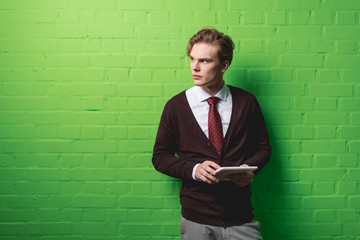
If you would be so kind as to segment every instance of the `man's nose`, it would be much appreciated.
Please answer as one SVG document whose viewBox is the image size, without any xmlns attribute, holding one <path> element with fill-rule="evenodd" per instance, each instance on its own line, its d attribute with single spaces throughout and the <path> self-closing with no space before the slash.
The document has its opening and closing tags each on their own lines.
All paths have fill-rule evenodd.
<svg viewBox="0 0 360 240">
<path fill-rule="evenodd" d="M 200 71 L 200 67 L 199 62 L 195 61 L 192 63 L 192 70 L 196 71 Z"/>
</svg>

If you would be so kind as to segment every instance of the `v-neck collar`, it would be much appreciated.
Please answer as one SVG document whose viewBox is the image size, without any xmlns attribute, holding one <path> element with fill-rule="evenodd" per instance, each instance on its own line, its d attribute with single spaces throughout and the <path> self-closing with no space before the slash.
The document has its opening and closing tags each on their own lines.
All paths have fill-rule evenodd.
<svg viewBox="0 0 360 240">
<path fill-rule="evenodd" d="M 199 132 L 199 136 L 201 135 L 204 141 L 210 143 L 209 139 L 208 138 L 201 128 L 194 115 L 192 111 L 189 103 L 186 96 L 186 91 L 183 91 L 182 94 L 187 107 L 185 109 L 191 116 L 192 122 L 193 120 L 193 125 L 196 125 L 197 132 Z M 223 145 L 223 149 L 222 151 L 227 148 L 228 143 L 227 139 L 230 138 L 230 135 L 233 130 L 235 122 L 235 117 L 236 113 L 235 112 L 237 108 L 235 103 L 234 102 L 234 97 L 232 97 L 232 107 L 230 120 L 228 129 L 225 135 Z M 230 86 L 226 85 L 228 89 L 227 94 L 232 94 L 233 96 L 233 92 Z M 213 150 L 216 154 L 217 152 L 214 146 L 213 145 Z M 207 93 L 202 90 L 203 92 L 207 94 Z"/>
</svg>

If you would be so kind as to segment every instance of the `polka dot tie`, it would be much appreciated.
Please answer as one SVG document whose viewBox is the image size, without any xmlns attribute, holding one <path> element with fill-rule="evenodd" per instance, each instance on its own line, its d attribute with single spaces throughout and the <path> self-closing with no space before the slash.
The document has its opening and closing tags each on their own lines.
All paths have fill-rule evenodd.
<svg viewBox="0 0 360 240">
<path fill-rule="evenodd" d="M 208 104 L 210 105 L 209 109 L 208 118 L 208 131 L 209 139 L 214 146 L 220 156 L 221 154 L 223 143 L 223 136 L 221 119 L 216 107 L 217 101 L 220 99 L 216 97 L 211 97 L 207 99 Z"/>
</svg>

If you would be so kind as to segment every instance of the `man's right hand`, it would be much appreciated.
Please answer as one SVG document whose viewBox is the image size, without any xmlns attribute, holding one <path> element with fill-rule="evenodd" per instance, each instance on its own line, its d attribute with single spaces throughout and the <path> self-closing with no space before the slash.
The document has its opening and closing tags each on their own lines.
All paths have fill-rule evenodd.
<svg viewBox="0 0 360 240">
<path fill-rule="evenodd" d="M 216 171 L 216 170 L 221 167 L 213 161 L 205 161 L 196 167 L 195 176 L 197 180 L 200 180 L 209 184 L 214 184 L 219 182 L 219 179 L 215 177 Z"/>
</svg>

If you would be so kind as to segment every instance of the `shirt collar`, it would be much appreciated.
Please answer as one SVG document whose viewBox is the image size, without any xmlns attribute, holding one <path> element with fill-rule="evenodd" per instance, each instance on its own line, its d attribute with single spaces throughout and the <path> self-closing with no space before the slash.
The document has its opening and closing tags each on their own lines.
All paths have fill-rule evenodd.
<svg viewBox="0 0 360 240">
<path fill-rule="evenodd" d="M 211 95 L 207 93 L 198 86 L 195 86 L 195 89 L 194 89 L 197 96 L 199 102 L 205 101 L 207 99 L 211 97 Z M 215 96 L 222 100 L 223 101 L 227 101 L 228 96 L 230 91 L 228 86 L 225 83 L 222 88 L 220 90 Z"/>
</svg>

